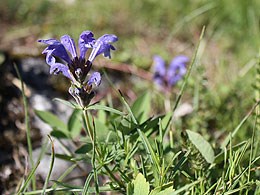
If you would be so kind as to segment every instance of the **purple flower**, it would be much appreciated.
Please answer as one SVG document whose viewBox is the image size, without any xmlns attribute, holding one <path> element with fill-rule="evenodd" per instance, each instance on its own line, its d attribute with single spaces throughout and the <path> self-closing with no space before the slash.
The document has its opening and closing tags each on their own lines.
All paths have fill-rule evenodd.
<svg viewBox="0 0 260 195">
<path fill-rule="evenodd" d="M 181 80 L 184 75 L 185 75 L 186 71 L 186 65 L 189 61 L 189 58 L 183 55 L 182 55 L 175 57 L 171 62 L 167 73 L 168 81 L 169 85 L 173 86 L 174 85 L 180 80 Z"/>
<path fill-rule="evenodd" d="M 99 86 L 101 82 L 101 76 L 99 72 L 94 72 L 89 79 L 87 83 L 90 87 L 91 86 L 94 84 L 95 86 Z"/>
<path fill-rule="evenodd" d="M 75 43 L 73 39 L 68 35 L 63 35 L 59 41 L 55 39 L 40 40 L 38 41 L 48 45 L 46 49 L 41 53 L 46 54 L 46 61 L 49 66 L 50 64 L 50 73 L 56 74 L 61 73 L 65 76 L 69 78 L 74 84 L 79 84 L 77 83 L 83 84 L 87 75 L 91 68 L 93 62 L 96 57 L 101 54 L 104 54 L 105 57 L 111 58 L 110 50 L 116 50 L 110 43 L 116 42 L 118 39 L 116 35 L 110 34 L 106 34 L 95 40 L 94 35 L 91 31 L 83 31 L 79 37 L 78 43 L 79 47 L 79 54 L 78 56 Z M 87 61 L 85 56 L 88 49 L 92 49 L 91 53 Z M 63 60 L 63 63 L 56 62 L 56 58 Z"/>
<path fill-rule="evenodd" d="M 118 40 L 117 36 L 109 34 L 106 34 L 97 39 L 97 40 L 93 46 L 93 49 L 90 55 L 88 60 L 91 62 L 95 59 L 95 57 L 103 53 L 104 55 L 104 57 L 108 57 L 111 58 L 110 51 L 110 49 L 115 50 L 115 49 L 110 43 L 116 42 Z"/>
<path fill-rule="evenodd" d="M 48 45 L 42 53 L 46 55 L 46 62 L 50 67 L 50 74 L 57 74 L 61 73 L 72 81 L 72 85 L 69 89 L 69 92 L 74 98 L 79 105 L 83 107 L 89 104 L 90 100 L 93 98 L 95 93 L 92 91 L 93 87 L 100 85 L 101 81 L 101 77 L 100 73 L 94 72 L 87 81 L 86 78 L 92 66 L 93 61 L 98 55 L 102 54 L 106 57 L 111 58 L 110 50 L 116 50 L 111 43 L 116 42 L 118 39 L 116 35 L 110 34 L 106 34 L 95 40 L 94 35 L 91 31 L 83 31 L 79 37 L 78 43 L 79 51 L 78 55 L 76 45 L 72 38 L 68 35 L 63 35 L 58 42 L 56 39 L 38 40 L 40 42 Z M 92 50 L 88 58 L 89 59 L 85 58 L 88 49 L 92 49 Z M 62 60 L 62 63 L 55 61 L 58 59 Z"/>
<path fill-rule="evenodd" d="M 156 55 L 156 57 L 155 55 L 153 59 L 154 61 L 154 65 L 153 69 L 154 73 L 154 82 L 159 85 L 163 85 L 164 83 L 164 79 L 166 78 L 164 78 L 166 74 L 166 71 L 165 62 L 160 56 Z"/>
<path fill-rule="evenodd" d="M 172 59 L 172 60 L 168 68 L 166 68 L 165 63 L 165 61 L 159 56 L 157 55 L 153 57 L 154 63 L 154 82 L 160 86 L 166 88 L 172 87 L 174 85 L 180 80 L 182 79 L 186 72 L 186 65 L 189 61 L 189 58 L 183 55 L 178 56 Z"/>
</svg>

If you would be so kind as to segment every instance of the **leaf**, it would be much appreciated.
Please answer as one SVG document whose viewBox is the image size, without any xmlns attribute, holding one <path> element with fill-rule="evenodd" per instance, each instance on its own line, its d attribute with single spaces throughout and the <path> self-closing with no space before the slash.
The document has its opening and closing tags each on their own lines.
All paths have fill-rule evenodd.
<svg viewBox="0 0 260 195">
<path fill-rule="evenodd" d="M 65 187 L 72 190 L 75 189 L 83 189 L 79 186 L 76 186 L 72 185 L 62 182 L 55 180 L 50 180 L 59 186 Z"/>
<path fill-rule="evenodd" d="M 110 130 L 109 129 L 106 125 L 107 124 L 104 124 L 98 120 L 95 120 L 96 135 L 98 140 L 101 142 L 103 142 L 107 140 L 111 141 L 115 139 L 116 136 L 115 132 L 114 132 Z"/>
<path fill-rule="evenodd" d="M 68 130 L 67 129 L 67 128 L 66 124 L 62 121 L 55 115 L 49 112 L 50 111 L 45 111 L 35 110 L 36 115 L 43 121 L 48 124 L 53 128 L 56 128 L 62 131 Z"/>
<path fill-rule="evenodd" d="M 175 192 L 174 191 L 172 186 L 158 193 L 157 195 L 170 195 L 173 193 L 171 192 Z"/>
<path fill-rule="evenodd" d="M 69 101 L 64 100 L 59 98 L 54 98 L 53 101 L 57 101 L 63 103 L 63 104 L 75 109 L 83 109 L 78 105 Z"/>
<path fill-rule="evenodd" d="M 171 195 L 174 191 L 172 186 L 169 187 L 161 191 L 160 192 L 160 188 L 155 188 L 154 191 L 153 189 L 149 195 Z"/>
<path fill-rule="evenodd" d="M 42 194 L 44 195 L 47 188 L 48 184 L 50 180 L 51 174 L 53 169 L 55 158 L 55 152 L 54 145 L 53 141 L 49 135 L 48 136 L 49 140 L 50 138 L 51 146 L 51 160 L 49 170 L 46 178 L 44 183 L 43 190 Z"/>
<path fill-rule="evenodd" d="M 82 114 L 81 110 L 79 110 L 75 109 L 71 115 L 68 122 L 68 129 L 71 134 L 72 138 L 73 138 L 77 137 L 80 133 L 82 128 L 81 115 Z"/>
<path fill-rule="evenodd" d="M 105 110 L 98 110 L 97 115 L 98 120 L 103 123 L 105 124 L 107 121 L 107 120 L 106 117 L 107 119 L 106 115 L 107 115 Z M 104 106 L 105 104 L 105 102 L 103 101 L 99 103 Z"/>
<path fill-rule="evenodd" d="M 149 183 L 147 182 L 146 181 L 145 177 L 140 173 L 139 173 L 133 182 L 134 186 L 134 195 L 148 195 L 149 193 Z"/>
<path fill-rule="evenodd" d="M 85 154 L 91 151 L 92 149 L 93 148 L 91 143 L 87 143 L 81 146 L 77 149 L 76 149 L 75 153 L 78 154 Z"/>
<path fill-rule="evenodd" d="M 186 191 L 190 188 L 201 182 L 201 180 L 196 180 L 198 181 L 195 181 L 189 184 L 186 184 L 186 185 L 171 193 L 171 195 L 177 195 L 184 194 L 183 191 Z"/>
<path fill-rule="evenodd" d="M 210 164 L 214 162 L 215 158 L 214 152 L 210 144 L 199 134 L 195 132 L 188 130 L 186 130 L 189 139 L 192 143 L 199 151 L 208 163 L 210 163 Z"/>
<path fill-rule="evenodd" d="M 113 108 L 111 108 L 107 106 L 95 104 L 89 106 L 85 109 L 90 110 L 103 110 L 116 114 L 120 115 L 124 115 L 124 113 L 120 111 Z"/>
<path fill-rule="evenodd" d="M 40 163 L 40 162 L 39 160 L 33 169 L 32 169 L 27 178 L 24 182 L 23 180 L 23 184 L 20 188 L 17 194 L 21 194 L 27 187 L 32 178 L 35 173 L 35 172 L 38 167 Z"/>
<path fill-rule="evenodd" d="M 63 160 L 72 162 L 73 161 L 72 158 L 74 157 L 67 155 L 63 154 L 59 154 L 55 153 L 55 157 L 59 159 L 62 159 Z"/>
<path fill-rule="evenodd" d="M 58 130 L 52 130 L 50 134 L 54 137 L 59 138 L 68 138 L 69 137 L 65 132 Z"/>
<path fill-rule="evenodd" d="M 131 108 L 134 115 L 137 119 L 139 123 L 142 123 L 147 119 L 150 112 L 151 105 L 151 97 L 149 93 L 147 92 L 145 93 L 139 97 L 137 99 L 133 104 Z"/>
</svg>

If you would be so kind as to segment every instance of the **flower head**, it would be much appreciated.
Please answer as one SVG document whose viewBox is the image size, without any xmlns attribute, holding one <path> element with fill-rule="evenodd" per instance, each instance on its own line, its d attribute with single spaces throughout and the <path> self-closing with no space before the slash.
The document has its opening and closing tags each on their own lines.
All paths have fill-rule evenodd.
<svg viewBox="0 0 260 195">
<path fill-rule="evenodd" d="M 72 38 L 68 35 L 63 35 L 60 39 L 60 41 L 55 39 L 39 40 L 37 41 L 48 45 L 42 53 L 46 55 L 46 62 L 50 67 L 50 74 L 57 74 L 61 73 L 65 76 L 71 80 L 73 86 L 70 90 L 70 92 L 73 96 L 84 93 L 81 91 L 87 88 L 87 93 L 91 93 L 92 86 L 98 86 L 101 81 L 101 77 L 100 73 L 94 72 L 88 81 L 86 78 L 92 66 L 93 61 L 98 55 L 102 54 L 106 57 L 111 58 L 110 50 L 115 50 L 115 47 L 110 43 L 116 42 L 118 39 L 116 35 L 110 34 L 106 34 L 102 36 L 96 40 L 93 33 L 90 31 L 83 31 L 79 37 L 78 43 L 79 51 L 78 55 L 76 45 Z M 88 49 L 92 49 L 92 50 L 87 60 L 85 56 Z M 62 60 L 62 63 L 56 61 L 58 59 Z M 74 90 L 76 86 L 78 90 Z"/>
<path fill-rule="evenodd" d="M 159 85 L 163 85 L 164 81 L 164 78 L 166 74 L 166 71 L 165 62 L 162 57 L 161 57 L 157 55 L 156 56 L 155 55 L 153 59 L 154 61 L 154 65 L 153 69 L 154 73 L 154 79 L 155 83 L 157 83 Z"/>
<path fill-rule="evenodd" d="M 172 59 L 172 60 L 168 68 L 166 68 L 165 63 L 165 62 L 160 56 L 156 55 L 155 57 L 154 55 L 153 62 L 154 82 L 160 86 L 164 88 L 168 88 L 174 86 L 178 81 L 182 79 L 186 72 L 186 65 L 189 61 L 189 58 L 183 55 L 178 56 Z"/>
<path fill-rule="evenodd" d="M 78 56 L 75 43 L 73 39 L 68 35 L 63 35 L 59 41 L 55 39 L 40 40 L 38 41 L 48 45 L 46 49 L 41 53 L 46 54 L 46 60 L 47 64 L 51 66 L 50 73 L 56 74 L 61 73 L 65 76 L 72 80 L 72 82 L 80 81 L 82 83 L 90 70 L 90 69 L 95 58 L 99 55 L 103 53 L 105 57 L 111 58 L 110 49 L 115 50 L 115 49 L 110 43 L 116 42 L 118 39 L 116 35 L 110 34 L 106 34 L 95 40 L 94 35 L 91 31 L 83 31 L 79 37 L 78 43 L 79 47 L 79 54 Z M 85 56 L 88 49 L 93 49 L 87 61 Z M 57 57 L 65 62 L 61 64 L 56 62 Z M 76 72 L 80 72 L 78 71 L 82 72 L 80 78 Z"/>
</svg>

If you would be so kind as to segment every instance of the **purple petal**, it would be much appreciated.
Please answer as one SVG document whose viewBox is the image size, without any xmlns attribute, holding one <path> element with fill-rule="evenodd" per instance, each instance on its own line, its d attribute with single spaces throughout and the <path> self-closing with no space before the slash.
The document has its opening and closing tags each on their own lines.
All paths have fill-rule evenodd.
<svg viewBox="0 0 260 195">
<path fill-rule="evenodd" d="M 55 39 L 48 39 L 46 40 L 38 40 L 38 42 L 40 42 L 50 45 L 57 45 L 61 43 L 57 40 Z"/>
<path fill-rule="evenodd" d="M 153 81 L 154 79 L 154 83 L 162 87 L 164 86 L 164 78 L 159 76 L 154 76 Z"/>
<path fill-rule="evenodd" d="M 185 65 L 189 62 L 189 58 L 188 57 L 183 55 L 178 55 L 180 56 L 176 56 L 175 59 L 174 57 L 170 64 L 170 68 L 169 66 L 170 69 L 175 69 L 179 67 L 180 66 L 187 66 Z"/>
<path fill-rule="evenodd" d="M 76 48 L 74 40 L 68 35 L 63 35 L 61 38 L 61 42 L 65 47 L 71 54 L 73 58 L 77 57 Z"/>
<path fill-rule="evenodd" d="M 170 78 L 169 77 L 168 84 L 171 86 L 175 85 L 178 81 L 182 79 L 184 77 L 181 75 L 176 75 L 174 76 Z"/>
<path fill-rule="evenodd" d="M 186 71 L 186 64 L 188 63 L 189 59 L 188 57 L 184 56 L 177 56 L 172 60 L 169 68 L 167 74 L 167 78 L 169 85 L 174 85 L 185 75 Z"/>
<path fill-rule="evenodd" d="M 80 58 L 83 59 L 85 58 L 85 55 L 88 48 L 92 48 L 94 44 L 95 39 L 94 38 L 94 34 L 90 31 L 83 31 L 80 36 L 79 38 L 78 45 L 79 43 L 80 54 Z"/>
<path fill-rule="evenodd" d="M 51 55 L 51 51 L 47 53 L 46 58 L 46 62 L 50 67 L 50 74 L 54 74 L 56 75 L 60 73 L 61 73 L 65 76 L 71 80 L 72 80 L 70 73 L 69 75 L 69 70 L 68 66 L 65 65 L 60 63 L 56 63 L 56 58 Z"/>
<path fill-rule="evenodd" d="M 90 55 L 88 60 L 92 63 L 95 58 L 95 57 L 103 53 L 105 57 L 107 57 L 111 58 L 110 51 L 110 49 L 115 50 L 115 49 L 110 43 L 116 42 L 118 39 L 116 35 L 110 34 L 106 34 L 98 38 L 93 47 L 93 49 Z"/>
<path fill-rule="evenodd" d="M 101 74 L 98 72 L 94 72 L 90 77 L 87 83 L 88 85 L 92 85 L 94 82 L 95 86 L 99 86 L 101 82 Z"/>
<path fill-rule="evenodd" d="M 49 45 L 47 48 L 46 47 L 42 53 L 45 54 L 49 53 L 49 54 L 57 57 L 60 58 L 68 63 L 71 63 L 71 60 L 65 48 L 62 43 L 54 39 L 49 39 L 45 40 L 38 40 L 38 42 L 41 42 L 46 44 Z"/>
<path fill-rule="evenodd" d="M 52 56 L 52 52 L 50 49 L 47 53 L 46 58 L 46 63 L 51 66 L 54 64 L 55 64 L 56 61 L 55 57 Z"/>
<path fill-rule="evenodd" d="M 72 79 L 69 73 L 69 69 L 68 66 L 65 65 L 60 63 L 55 63 L 51 66 L 50 70 L 50 74 L 54 74 L 56 75 L 60 73 L 61 73 L 65 76 L 71 80 L 72 80 Z"/>
<path fill-rule="evenodd" d="M 153 64 L 154 74 L 163 77 L 166 75 L 166 71 L 165 62 L 160 56 L 156 55 L 155 55 L 153 59 Z"/>
</svg>

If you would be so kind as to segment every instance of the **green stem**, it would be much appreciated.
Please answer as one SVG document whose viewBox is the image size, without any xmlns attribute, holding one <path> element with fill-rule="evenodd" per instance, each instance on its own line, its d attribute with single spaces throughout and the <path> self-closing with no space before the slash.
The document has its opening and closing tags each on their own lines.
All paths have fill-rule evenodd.
<svg viewBox="0 0 260 195">
<path fill-rule="evenodd" d="M 92 163 L 94 175 L 95 186 L 96 194 L 99 194 L 99 185 L 97 173 L 96 166 L 96 151 L 95 153 L 96 149 L 96 132 L 95 125 L 93 122 L 93 152 L 94 150 L 92 157 Z"/>
<path fill-rule="evenodd" d="M 95 163 L 96 155 L 97 153 L 97 156 L 101 162 L 104 168 L 111 179 L 118 184 L 120 188 L 124 189 L 125 187 L 122 182 L 117 179 L 106 164 L 103 164 L 102 158 L 101 157 L 102 155 L 97 146 L 96 144 L 95 127 L 94 130 L 93 130 L 90 124 L 89 117 L 87 112 L 88 111 L 84 109 L 83 111 L 84 117 L 86 124 L 87 128 L 87 132 L 90 137 L 93 147 L 93 156 L 92 161 L 93 171 L 95 171 L 96 171 L 95 166 L 96 168 Z M 94 178 L 96 181 L 95 183 L 97 183 L 96 173 L 94 172 Z"/>
<path fill-rule="evenodd" d="M 94 145 L 94 134 L 92 129 L 90 123 L 88 115 L 87 110 L 84 109 L 83 111 L 84 117 L 86 124 L 87 128 L 87 132 L 91 140 L 93 147 Z"/>
</svg>

